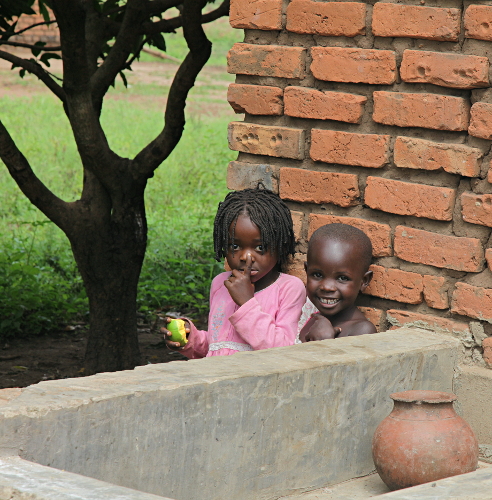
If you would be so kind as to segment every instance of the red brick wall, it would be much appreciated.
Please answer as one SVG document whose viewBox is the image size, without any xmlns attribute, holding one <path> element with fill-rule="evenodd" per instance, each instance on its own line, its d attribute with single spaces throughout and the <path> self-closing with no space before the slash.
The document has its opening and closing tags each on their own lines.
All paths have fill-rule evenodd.
<svg viewBox="0 0 492 500">
<path fill-rule="evenodd" d="M 405 0 L 401 3 L 385 2 L 289 0 L 231 0 L 231 26 L 245 30 L 244 43 L 234 44 L 229 53 L 229 72 L 237 74 L 236 83 L 231 85 L 228 98 L 236 112 L 245 114 L 244 122 L 232 122 L 229 128 L 229 147 L 239 152 L 238 160 L 229 164 L 228 185 L 232 190 L 250 187 L 260 180 L 287 200 L 293 212 L 299 251 L 293 273 L 303 277 L 302 265 L 309 235 L 322 224 L 342 221 L 366 231 L 374 245 L 374 279 L 361 300 L 362 309 L 383 330 L 410 323 L 454 335 L 463 341 L 467 362 L 484 365 L 482 341 L 492 335 L 492 196 L 491 142 L 492 136 L 492 97 L 489 62 L 492 52 L 492 6 L 451 0 Z"/>
<path fill-rule="evenodd" d="M 38 41 L 42 41 L 47 43 L 47 46 L 55 46 L 59 45 L 59 32 L 56 24 L 54 24 L 37 26 L 11 39 L 13 41 L 25 43 L 29 44 L 33 44 Z M 44 22 L 42 15 L 38 14 L 29 16 L 25 15 L 21 16 L 16 27 L 16 31 L 22 30 L 34 24 Z M 36 5 L 34 5 L 34 10 L 38 10 Z M 54 19 L 54 15 L 50 18 Z"/>
</svg>

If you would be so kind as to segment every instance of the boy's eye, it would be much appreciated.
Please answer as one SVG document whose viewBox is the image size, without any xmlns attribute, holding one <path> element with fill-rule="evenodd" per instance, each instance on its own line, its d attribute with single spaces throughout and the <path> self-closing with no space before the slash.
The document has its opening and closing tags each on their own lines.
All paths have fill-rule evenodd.
<svg viewBox="0 0 492 500">
<path fill-rule="evenodd" d="M 350 278 L 346 276 L 342 276 L 344 275 L 340 276 L 339 277 L 338 279 L 343 282 L 351 281 L 350 280 Z"/>
<path fill-rule="evenodd" d="M 316 271 L 312 273 L 312 276 L 317 279 L 318 279 L 322 278 L 322 274 L 320 272 Z"/>
</svg>

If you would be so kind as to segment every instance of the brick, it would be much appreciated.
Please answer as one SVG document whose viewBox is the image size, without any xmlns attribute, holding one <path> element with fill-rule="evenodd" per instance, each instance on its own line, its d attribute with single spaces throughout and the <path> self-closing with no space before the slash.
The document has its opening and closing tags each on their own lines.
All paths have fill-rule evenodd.
<svg viewBox="0 0 492 500">
<path fill-rule="evenodd" d="M 447 41 L 457 41 L 460 30 L 461 14 L 460 9 L 411 6 L 379 2 L 374 5 L 372 20 L 372 31 L 375 36 L 388 37 L 405 37 Z"/>
<path fill-rule="evenodd" d="M 488 140 L 492 140 L 492 104 L 480 102 L 477 102 L 472 105 L 470 112 L 470 125 L 467 132 L 472 136 Z"/>
<path fill-rule="evenodd" d="M 471 223 L 485 226 L 492 227 L 492 194 L 483 194 L 481 195 L 469 192 L 466 192 L 461 195 L 462 215 L 465 221 Z"/>
<path fill-rule="evenodd" d="M 338 164 L 379 168 L 388 163 L 389 159 L 389 146 L 390 136 L 386 135 L 368 134 L 361 134 L 329 130 L 312 129 L 311 134 L 311 138 L 310 157 L 315 161 L 319 161 Z"/>
<path fill-rule="evenodd" d="M 289 116 L 312 119 L 317 119 L 341 121 L 349 123 L 359 123 L 361 119 L 367 98 L 359 95 L 338 92 L 320 91 L 313 89 L 302 87 L 294 87 L 292 86 L 285 89 L 284 96 L 285 114 Z"/>
<path fill-rule="evenodd" d="M 242 29 L 282 30 L 282 0 L 231 0 L 230 5 L 230 23 L 233 28 Z"/>
<path fill-rule="evenodd" d="M 239 122 L 231 122 L 228 129 L 229 149 L 247 153 L 296 159 L 304 159 L 304 147 L 305 137 L 304 130 L 284 127 L 258 125 L 254 124 Z"/>
<path fill-rule="evenodd" d="M 252 85 L 234 84 L 229 84 L 227 98 L 231 106 L 236 113 L 247 113 L 255 115 L 283 115 L 283 90 L 277 87 Z"/>
<path fill-rule="evenodd" d="M 370 268 L 373 272 L 373 279 L 363 293 L 391 300 L 413 304 L 418 304 L 422 302 L 423 284 L 423 280 L 421 275 L 416 273 L 408 272 L 397 269 L 385 268 L 381 266 L 372 265 Z"/>
<path fill-rule="evenodd" d="M 320 80 L 328 81 L 358 83 L 377 84 L 391 84 L 395 82 L 396 78 L 396 59 L 394 51 L 383 50 L 331 47 L 311 47 L 311 53 L 312 57 L 311 70 L 314 77 Z"/>
<path fill-rule="evenodd" d="M 260 182 L 264 187 L 278 194 L 278 184 L 276 170 L 273 166 L 266 164 L 256 164 L 233 161 L 229 163 L 227 171 L 227 188 L 233 190 L 239 190 L 257 187 Z"/>
<path fill-rule="evenodd" d="M 487 337 L 489 338 L 484 339 L 482 343 L 483 351 L 483 358 L 485 362 L 489 368 L 492 368 L 492 337 Z"/>
<path fill-rule="evenodd" d="M 471 5 L 465 10 L 464 18 L 465 36 L 469 38 L 492 41 L 492 6 L 488 5 Z"/>
<path fill-rule="evenodd" d="M 449 236 L 397 225 L 395 232 L 394 241 L 394 250 L 396 256 L 409 262 L 418 263 L 460 271 L 478 272 L 483 268 L 484 254 L 480 240 L 472 238 Z"/>
<path fill-rule="evenodd" d="M 456 321 L 441 317 L 400 310 L 393 310 L 391 309 L 387 311 L 387 319 L 394 326 L 390 329 L 404 327 L 402 326 L 420 328 L 442 334 L 451 334 L 457 337 L 471 340 L 471 332 L 468 323 Z"/>
<path fill-rule="evenodd" d="M 292 47 L 273 45 L 255 45 L 243 43 L 235 43 L 228 53 L 228 73 L 287 78 L 303 78 L 305 73 L 305 62 L 306 50 L 299 47 Z"/>
<path fill-rule="evenodd" d="M 303 281 L 306 285 L 306 276 L 304 264 L 306 261 L 306 256 L 302 254 L 296 254 L 294 258 L 288 263 L 286 271 L 289 274 L 297 277 Z"/>
<path fill-rule="evenodd" d="M 310 214 L 309 221 L 308 238 L 310 238 L 314 231 L 323 225 L 335 223 L 344 223 L 356 227 L 362 231 L 370 238 L 373 248 L 373 257 L 379 257 L 390 256 L 393 254 L 391 244 L 391 227 L 385 224 L 381 224 L 373 221 L 351 217 L 344 217 L 320 214 Z"/>
<path fill-rule="evenodd" d="M 456 283 L 452 298 L 451 312 L 457 314 L 463 315 L 492 323 L 492 289 L 473 286 L 465 283 L 458 282 Z"/>
<path fill-rule="evenodd" d="M 488 58 L 479 56 L 450 53 L 442 53 L 426 51 L 405 50 L 403 54 L 403 58 L 400 69 L 400 74 L 403 81 L 413 83 L 430 83 L 435 85 L 453 88 L 469 89 L 489 86 L 488 69 L 489 71 L 489 62 Z"/>
<path fill-rule="evenodd" d="M 442 168 L 445 172 L 471 177 L 475 177 L 479 176 L 480 170 L 480 160 L 483 155 L 482 150 L 459 144 L 439 143 L 421 139 L 406 137 L 397 137 L 394 147 L 394 162 L 397 167 L 404 168 L 431 170 L 438 170 Z"/>
<path fill-rule="evenodd" d="M 373 93 L 374 107 L 373 120 L 379 123 L 404 127 L 420 127 L 440 130 L 459 131 L 467 129 L 469 117 L 469 104 L 467 100 L 460 97 L 423 93 L 419 94 L 377 91 Z"/>
<path fill-rule="evenodd" d="M 424 275 L 423 278 L 423 286 L 424 300 L 428 306 L 437 309 L 447 309 L 449 306 L 449 296 L 448 298 L 449 283 L 445 278 L 436 276 Z"/>
<path fill-rule="evenodd" d="M 317 2 L 310 0 L 293 0 L 289 5 L 287 9 L 287 23 L 286 27 L 287 31 L 304 34 L 313 34 L 325 36 L 340 36 L 352 37 L 365 33 L 365 27 L 366 7 L 364 3 L 348 2 Z"/>
<path fill-rule="evenodd" d="M 492 271 L 492 248 L 487 248 L 485 251 L 485 257 L 487 264 L 488 269 Z"/>
<path fill-rule="evenodd" d="M 319 203 L 332 203 L 336 205 L 344 207 L 353 206 L 358 204 L 360 195 L 357 175 L 339 173 L 310 171 L 308 170 L 285 167 L 280 169 L 280 194 L 281 198 L 302 202 Z"/>
<path fill-rule="evenodd" d="M 402 215 L 410 215 L 427 218 L 435 220 L 452 220 L 452 214 L 456 193 L 454 189 L 399 181 L 390 179 L 375 177 L 368 177 L 365 193 L 365 204 L 371 208 L 391 213 Z"/>
<path fill-rule="evenodd" d="M 303 212 L 295 211 L 291 211 L 291 214 L 293 222 L 293 228 L 296 241 L 298 241 L 301 239 L 302 231 L 302 227 L 304 215 Z"/>
<path fill-rule="evenodd" d="M 385 321 L 385 313 L 383 310 L 371 307 L 365 307 L 359 306 L 358 309 L 360 310 L 367 320 L 371 322 L 376 328 L 377 332 L 381 332 Z"/>
</svg>

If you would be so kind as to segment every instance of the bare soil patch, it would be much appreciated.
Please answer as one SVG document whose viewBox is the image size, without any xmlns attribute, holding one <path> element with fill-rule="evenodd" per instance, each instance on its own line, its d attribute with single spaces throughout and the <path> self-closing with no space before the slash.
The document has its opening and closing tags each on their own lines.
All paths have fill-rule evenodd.
<svg viewBox="0 0 492 500">
<path fill-rule="evenodd" d="M 46 380 L 50 380 L 79 377 L 84 376 L 83 362 L 87 338 L 87 325 L 72 325 L 40 337 L 16 339 L 5 341 L 0 344 L 0 389 L 18 387 L 25 387 Z M 150 325 L 139 325 L 139 342 L 142 359 L 142 365 L 153 364 L 186 359 L 182 354 L 168 350 L 163 340 L 163 336 Z"/>
</svg>

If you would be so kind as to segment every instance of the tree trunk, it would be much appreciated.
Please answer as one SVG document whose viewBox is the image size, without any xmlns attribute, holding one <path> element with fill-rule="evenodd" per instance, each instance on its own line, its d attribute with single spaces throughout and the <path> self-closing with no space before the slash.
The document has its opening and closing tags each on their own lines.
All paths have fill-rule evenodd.
<svg viewBox="0 0 492 500">
<path fill-rule="evenodd" d="M 111 209 L 104 202 L 94 203 L 82 210 L 77 211 L 72 229 L 68 233 L 77 265 L 82 276 L 89 301 L 90 317 L 90 327 L 85 359 L 85 374 L 132 369 L 141 363 L 137 332 L 136 301 L 138 281 L 146 249 L 147 237 L 147 229 L 142 188 L 140 193 L 125 193 L 121 198 L 127 201 L 117 208 Z M 104 197 L 101 187 L 98 198 Z M 96 205 L 100 210 L 94 210 Z"/>
</svg>

